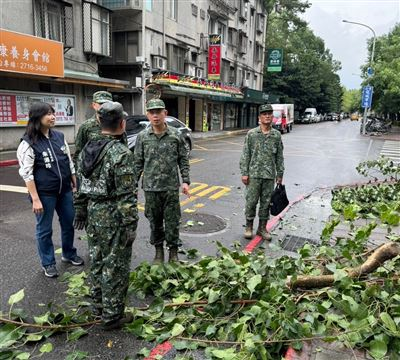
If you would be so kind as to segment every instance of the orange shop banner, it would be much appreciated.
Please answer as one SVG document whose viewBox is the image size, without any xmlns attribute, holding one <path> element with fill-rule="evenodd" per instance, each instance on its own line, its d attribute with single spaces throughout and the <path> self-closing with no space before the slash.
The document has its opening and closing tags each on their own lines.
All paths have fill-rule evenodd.
<svg viewBox="0 0 400 360">
<path fill-rule="evenodd" d="M 29 35 L 9 31 L 0 28 L 0 71 L 38 75 L 54 77 L 64 77 L 64 66 L 63 43 Z"/>
</svg>

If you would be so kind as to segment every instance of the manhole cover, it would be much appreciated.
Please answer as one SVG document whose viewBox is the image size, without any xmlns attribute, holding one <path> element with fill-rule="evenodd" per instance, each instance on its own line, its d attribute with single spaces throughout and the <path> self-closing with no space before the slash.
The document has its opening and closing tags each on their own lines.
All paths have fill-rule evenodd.
<svg viewBox="0 0 400 360">
<path fill-rule="evenodd" d="M 226 226 L 225 220 L 218 216 L 214 215 L 207 214 L 201 213 L 194 213 L 188 214 L 184 213 L 182 216 L 181 221 L 180 231 L 184 233 L 191 233 L 204 234 L 216 232 L 223 230 Z"/>
<path fill-rule="evenodd" d="M 286 235 L 281 244 L 282 249 L 287 250 L 285 251 L 295 252 L 300 248 L 306 243 L 309 243 L 313 245 L 318 245 L 319 241 L 318 240 L 292 235 Z"/>
</svg>

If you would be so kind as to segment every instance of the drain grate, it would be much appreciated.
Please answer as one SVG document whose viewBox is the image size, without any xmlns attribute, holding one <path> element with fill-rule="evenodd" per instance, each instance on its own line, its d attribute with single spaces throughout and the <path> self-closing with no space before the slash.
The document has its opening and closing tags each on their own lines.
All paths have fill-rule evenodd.
<svg viewBox="0 0 400 360">
<path fill-rule="evenodd" d="M 205 234 L 217 232 L 225 229 L 226 225 L 225 220 L 218 216 L 209 214 L 201 213 L 196 213 L 188 214 L 184 213 L 182 216 L 180 230 L 182 233 L 186 233 Z"/>
<path fill-rule="evenodd" d="M 285 251 L 295 252 L 300 248 L 306 243 L 309 243 L 313 245 L 318 245 L 320 241 L 313 239 L 308 238 L 292 235 L 286 235 L 281 244 L 282 249 L 287 250 Z"/>
</svg>

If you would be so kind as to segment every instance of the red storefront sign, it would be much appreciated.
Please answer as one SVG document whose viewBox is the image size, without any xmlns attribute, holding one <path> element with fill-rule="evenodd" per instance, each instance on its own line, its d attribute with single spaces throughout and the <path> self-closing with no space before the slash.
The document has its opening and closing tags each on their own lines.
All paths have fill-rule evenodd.
<svg viewBox="0 0 400 360">
<path fill-rule="evenodd" d="M 220 80 L 221 76 L 221 35 L 215 34 L 211 34 L 213 35 L 209 35 L 209 45 L 208 68 L 208 80 Z"/>
</svg>

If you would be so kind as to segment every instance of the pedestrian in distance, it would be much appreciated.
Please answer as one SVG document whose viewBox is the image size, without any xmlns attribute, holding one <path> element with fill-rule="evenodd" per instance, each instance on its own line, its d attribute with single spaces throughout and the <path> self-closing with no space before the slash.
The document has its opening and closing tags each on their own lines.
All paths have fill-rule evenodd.
<svg viewBox="0 0 400 360">
<path fill-rule="evenodd" d="M 266 227 L 269 217 L 269 212 L 271 197 L 274 187 L 274 183 L 281 184 L 284 172 L 283 146 L 280 132 L 272 127 L 273 109 L 270 104 L 265 104 L 260 106 L 259 111 L 259 126 L 249 131 L 246 136 L 240 160 L 241 179 L 246 188 L 246 203 L 245 207 L 246 225 L 244 236 L 247 240 L 253 238 L 253 223 L 256 216 L 256 207 L 259 202 L 258 218 L 259 216 L 259 225 L 256 233 L 266 240 L 271 240 L 271 236 L 267 231 Z"/>
<path fill-rule="evenodd" d="M 56 265 L 52 235 L 53 230 L 52 223 L 55 210 L 59 218 L 61 229 L 62 261 L 78 266 L 83 265 L 84 261 L 78 256 L 74 245 L 74 231 L 73 222 L 74 218 L 73 193 L 76 188 L 75 170 L 68 145 L 62 133 L 53 129 L 55 125 L 55 109 L 50 105 L 43 102 L 34 102 L 29 109 L 29 118 L 26 131 L 17 150 L 17 155 L 20 167 L 19 172 L 27 187 L 32 205 L 32 209 L 36 218 L 36 238 L 38 251 L 41 263 L 45 276 L 50 277 L 58 277 Z"/>
<path fill-rule="evenodd" d="M 90 271 L 92 307 L 93 314 L 102 318 L 103 328 L 107 330 L 121 328 L 124 324 L 132 321 L 132 315 L 124 313 L 128 287 L 132 246 L 135 239 L 138 219 L 137 208 L 137 182 L 134 170 L 133 153 L 129 150 L 124 141 L 124 135 L 126 123 L 122 105 L 117 102 L 106 102 L 99 108 L 98 113 L 102 138 L 89 141 L 85 146 L 78 160 L 81 182 L 80 190 L 87 202 L 75 204 L 77 216 L 74 223 L 75 229 L 82 229 L 87 223 L 87 231 L 90 261 Z"/>
<path fill-rule="evenodd" d="M 75 152 L 73 158 L 76 166 L 79 155 L 88 141 L 93 139 L 97 139 L 101 137 L 101 130 L 97 116 L 97 111 L 101 105 L 108 101 L 113 101 L 112 94 L 106 91 L 98 91 L 93 94 L 93 101 L 91 105 L 95 112 L 93 116 L 85 121 L 79 128 L 75 141 Z"/>
<path fill-rule="evenodd" d="M 150 99 L 146 105 L 147 118 L 150 122 L 151 126 L 139 133 L 135 147 L 135 167 L 138 180 L 143 172 L 142 186 L 145 196 L 145 216 L 150 221 L 151 234 L 150 243 L 155 246 L 155 254 L 154 263 L 164 263 L 164 241 L 169 249 L 169 262 L 178 261 L 178 250 L 181 245 L 179 234 L 179 227 L 181 215 L 179 195 L 180 182 L 178 168 L 182 179 L 182 193 L 190 197 L 189 188 L 190 182 L 189 149 L 180 135 L 174 128 L 168 126 L 165 119 L 167 113 L 164 102 L 160 99 Z"/>
</svg>

